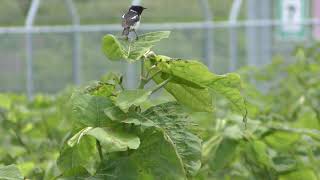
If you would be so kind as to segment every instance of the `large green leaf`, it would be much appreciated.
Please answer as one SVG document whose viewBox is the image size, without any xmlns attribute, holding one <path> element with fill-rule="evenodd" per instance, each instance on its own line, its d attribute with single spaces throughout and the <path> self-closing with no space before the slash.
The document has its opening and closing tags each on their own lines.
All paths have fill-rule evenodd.
<svg viewBox="0 0 320 180">
<path fill-rule="evenodd" d="M 138 40 L 132 41 L 127 40 L 123 39 L 117 39 L 115 36 L 111 35 L 106 35 L 103 39 L 103 51 L 107 58 L 111 60 L 119 60 L 123 59 L 132 60 L 138 60 L 147 52 L 158 42 L 163 39 L 169 37 L 170 33 L 169 31 L 159 31 L 157 32 L 152 32 L 141 35 Z"/>
<path fill-rule="evenodd" d="M 82 170 L 84 167 L 87 171 L 92 172 L 93 170 L 94 165 L 97 158 L 96 153 L 97 152 L 96 147 L 96 143 L 94 139 L 89 137 L 83 137 L 80 142 L 76 144 L 72 147 L 65 145 L 62 149 L 60 153 L 60 155 L 57 161 L 57 164 L 59 168 L 62 172 L 66 172 L 66 174 L 70 174 L 72 171 L 73 173 L 72 174 L 77 174 L 77 170 L 79 173 L 83 172 Z"/>
<path fill-rule="evenodd" d="M 125 180 L 134 180 L 167 179 L 183 180 L 186 179 L 185 173 L 180 159 L 177 157 L 176 152 L 172 145 L 161 132 L 148 132 L 143 136 L 145 137 L 139 149 L 128 156 L 124 156 L 119 158 L 107 160 L 101 165 L 93 179 Z"/>
<path fill-rule="evenodd" d="M 121 44 L 115 36 L 109 34 L 103 37 L 103 43 L 102 48 L 104 53 L 109 60 L 118 60 L 126 58 L 125 50 L 124 50 L 122 45 Z"/>
<path fill-rule="evenodd" d="M 0 179 L 3 180 L 23 180 L 24 178 L 18 168 L 14 165 L 8 165 L 10 166 L 5 166 L 1 167 L 0 165 Z"/>
<path fill-rule="evenodd" d="M 169 103 L 161 104 L 150 108 L 137 117 L 144 123 L 151 124 L 148 122 L 153 122 L 164 134 L 166 138 L 172 145 L 176 151 L 178 157 L 182 160 L 185 171 L 190 175 L 195 175 L 201 167 L 201 140 L 195 135 L 188 131 L 188 125 L 192 124 L 191 120 L 181 107 L 181 106 L 176 103 L 171 102 Z"/>
<path fill-rule="evenodd" d="M 73 147 L 74 146 L 79 143 L 80 143 L 81 138 L 87 135 L 91 136 L 98 140 L 101 144 L 107 153 L 108 152 L 125 151 L 129 149 L 136 149 L 139 147 L 140 143 L 140 139 L 136 135 L 130 134 L 122 129 L 118 128 L 106 128 L 108 127 L 102 128 L 97 128 L 87 127 L 72 137 L 68 142 L 69 146 Z"/>
<path fill-rule="evenodd" d="M 241 83 L 240 76 L 232 73 L 224 75 L 217 75 L 210 72 L 206 66 L 201 63 L 197 61 L 189 60 L 172 59 L 168 57 L 164 56 L 155 56 L 150 58 L 154 66 L 156 65 L 155 71 L 159 70 L 168 76 L 172 76 L 177 78 L 175 82 L 171 80 L 171 83 L 177 84 L 182 83 L 189 87 L 198 87 L 198 90 L 202 88 L 201 95 L 206 95 L 207 100 L 205 101 L 207 105 L 211 105 L 212 97 L 210 99 L 210 94 L 206 93 L 208 89 L 212 93 L 216 93 L 221 95 L 228 99 L 236 110 L 246 116 L 246 108 L 244 99 L 240 92 L 241 87 Z M 161 80 L 158 75 L 154 79 L 158 84 Z M 180 102 L 185 103 L 190 106 L 192 99 L 191 102 Z M 179 98 L 178 101 L 179 101 L 185 98 Z"/>
<path fill-rule="evenodd" d="M 235 140 L 227 138 L 224 138 L 219 145 L 216 150 L 216 152 L 212 153 L 211 157 L 209 160 L 209 162 L 210 166 L 213 171 L 217 171 L 222 169 L 224 168 L 233 161 L 236 155 L 237 149 L 239 142 Z"/>
<path fill-rule="evenodd" d="M 125 90 L 120 93 L 115 100 L 115 104 L 119 107 L 124 111 L 126 111 L 128 110 L 130 106 L 134 105 L 138 106 L 140 105 L 148 99 L 152 92 L 147 90 L 137 89 L 139 90 Z"/>
<path fill-rule="evenodd" d="M 114 106 L 114 105 L 110 99 L 106 97 L 99 96 L 95 96 L 88 94 L 78 92 L 74 94 L 73 94 L 71 98 L 73 109 L 73 113 L 74 115 L 77 119 L 77 121 L 87 126 L 94 127 L 101 127 L 108 123 L 109 118 L 105 115 L 104 110 L 105 109 Z"/>
<path fill-rule="evenodd" d="M 180 102 L 182 104 L 196 111 L 200 111 L 211 112 L 213 111 L 212 99 L 213 99 L 208 89 L 209 88 L 204 88 L 178 77 L 174 77 L 171 81 L 168 82 L 166 86 L 163 87 L 170 93 L 170 94 L 174 96 L 176 100 Z M 168 74 L 164 73 L 160 73 L 154 76 L 153 75 L 153 80 L 158 84 L 159 84 L 166 80 L 169 76 Z M 156 67 L 151 70 L 151 74 L 153 74 L 160 70 Z M 146 64 L 148 68 L 150 68 L 152 64 L 151 65 L 148 61 Z"/>
</svg>

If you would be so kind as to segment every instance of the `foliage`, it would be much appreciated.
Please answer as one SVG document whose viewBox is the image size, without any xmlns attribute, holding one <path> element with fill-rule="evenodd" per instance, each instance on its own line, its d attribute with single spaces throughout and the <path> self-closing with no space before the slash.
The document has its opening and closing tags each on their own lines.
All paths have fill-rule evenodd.
<svg viewBox="0 0 320 180">
<path fill-rule="evenodd" d="M 168 37 L 169 32 L 154 32 L 145 34 L 136 41 L 125 41 L 109 34 L 103 38 L 103 53 L 114 61 L 128 61 L 132 63 L 141 63 L 141 72 L 140 83 L 136 89 L 126 89 L 122 84 L 122 76 L 113 74 L 103 77 L 100 81 L 74 91 L 71 96 L 68 91 L 55 97 L 39 96 L 29 102 L 22 96 L 7 94 L 0 95 L 0 132 L 5 135 L 0 136 L 0 179 L 20 179 L 24 177 L 32 179 L 182 179 L 305 179 L 319 179 L 320 162 L 319 155 L 320 128 L 319 108 L 320 76 L 319 45 L 308 48 L 297 48 L 293 61 L 286 62 L 276 58 L 272 64 L 260 69 L 249 67 L 240 71 L 243 83 L 237 73 L 221 75 L 214 74 L 198 61 L 173 58 L 156 54 L 150 50 L 159 40 Z M 172 96 L 166 100 L 159 101 L 159 90 Z M 247 116 L 246 127 L 243 121 Z M 246 90 L 241 93 L 243 85 Z"/>
</svg>

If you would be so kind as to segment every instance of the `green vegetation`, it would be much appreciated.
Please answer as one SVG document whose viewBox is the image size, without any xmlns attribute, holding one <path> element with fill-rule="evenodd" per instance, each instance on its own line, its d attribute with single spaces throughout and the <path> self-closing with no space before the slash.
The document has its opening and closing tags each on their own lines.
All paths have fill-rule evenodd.
<svg viewBox="0 0 320 180">
<path fill-rule="evenodd" d="M 320 66 L 319 45 L 306 48 L 300 47 L 295 51 L 295 57 L 290 64 L 280 58 L 276 58 L 272 64 L 260 69 L 248 67 L 240 71 L 242 82 L 239 75 L 234 73 L 220 75 L 212 74 L 200 61 L 172 58 L 156 54 L 149 49 L 157 42 L 169 36 L 169 31 L 142 34 L 137 42 L 125 41 L 113 35 L 106 35 L 103 39 L 103 52 L 112 63 L 120 61 L 141 64 L 140 82 L 135 90 L 124 88 L 122 75 L 112 73 L 103 77 L 98 81 L 78 90 L 68 90 L 54 97 L 48 96 L 37 96 L 30 103 L 22 96 L 7 94 L 0 95 L 0 140 L 0 179 L 9 179 L 78 179 L 221 179 L 263 179 L 298 180 L 302 179 L 315 180 L 319 179 L 320 103 Z"/>
</svg>

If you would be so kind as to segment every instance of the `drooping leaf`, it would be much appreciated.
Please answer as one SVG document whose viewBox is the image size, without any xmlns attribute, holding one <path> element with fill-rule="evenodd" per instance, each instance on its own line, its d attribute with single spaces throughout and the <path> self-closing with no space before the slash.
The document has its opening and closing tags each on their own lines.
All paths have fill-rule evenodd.
<svg viewBox="0 0 320 180">
<path fill-rule="evenodd" d="M 130 106 L 134 105 L 138 106 L 148 99 L 152 92 L 147 90 L 137 89 L 139 90 L 125 90 L 120 93 L 115 100 L 115 104 L 121 109 L 126 112 L 129 108 Z"/>
<path fill-rule="evenodd" d="M 79 122 L 87 126 L 94 127 L 101 127 L 108 123 L 109 118 L 105 115 L 104 110 L 105 109 L 114 106 L 114 105 L 110 99 L 106 97 L 96 96 L 91 95 L 77 92 L 77 93 L 73 94 L 71 98 L 71 100 L 73 108 L 73 113 Z"/>
<path fill-rule="evenodd" d="M 7 166 L 0 166 L 0 179 L 3 180 L 23 180 L 24 178 L 18 168 L 14 165 L 11 165 Z"/>
<path fill-rule="evenodd" d="M 165 135 L 166 139 L 170 142 L 176 151 L 179 158 L 182 160 L 184 168 L 187 173 L 192 176 L 197 173 L 201 166 L 201 140 L 195 135 L 188 131 L 188 126 L 192 123 L 191 120 L 181 107 L 181 106 L 174 102 L 170 102 L 151 107 L 140 115 L 140 121 L 146 122 L 151 121 L 162 130 Z"/>
<path fill-rule="evenodd" d="M 187 179 L 181 163 L 181 160 L 177 157 L 175 149 L 172 146 L 165 138 L 161 132 L 153 132 L 145 135 L 141 145 L 138 150 L 133 152 L 131 155 L 114 159 L 107 160 L 101 165 L 93 179 L 107 179 L 114 180 L 118 179 L 133 180 L 140 179 L 138 180 L 161 179 L 169 179 L 182 180 Z"/>
<path fill-rule="evenodd" d="M 189 82 L 177 77 L 174 77 L 164 88 L 172 95 L 174 96 L 177 101 L 186 106 L 196 111 L 200 111 L 211 112 L 213 111 L 212 97 L 208 89 Z M 157 84 L 159 84 L 166 80 L 169 76 L 167 75 L 169 74 L 161 73 L 154 76 L 153 79 Z M 153 74 L 160 70 L 158 69 L 160 68 L 154 68 L 151 72 L 151 74 Z M 149 64 L 149 67 L 151 67 L 151 64 Z"/>
<path fill-rule="evenodd" d="M 205 90 L 209 90 L 207 94 L 206 98 L 208 99 L 206 104 L 209 104 L 209 99 L 211 102 L 213 97 L 209 98 L 212 95 L 208 93 L 210 92 L 219 94 L 223 96 L 230 101 L 235 110 L 241 113 L 245 116 L 246 114 L 246 108 L 244 99 L 241 94 L 240 90 L 241 84 L 240 76 L 236 74 L 232 73 L 224 75 L 217 75 L 210 72 L 206 66 L 201 63 L 197 61 L 189 60 L 177 60 L 164 56 L 155 56 L 150 59 L 156 67 L 154 71 L 159 70 L 168 76 L 172 76 L 180 79 L 175 83 L 183 82 L 183 84 L 187 86 L 192 87 L 198 86 L 198 89 L 205 89 L 202 91 L 203 95 Z M 158 83 L 162 80 L 155 76 L 154 80 Z M 180 98 L 176 100 L 180 101 Z M 186 104 L 190 105 L 190 102 Z"/>
<path fill-rule="evenodd" d="M 71 138 L 68 142 L 69 145 L 73 146 L 76 144 L 80 143 L 82 137 L 87 136 L 85 135 L 91 136 L 98 140 L 101 144 L 107 153 L 108 152 L 125 151 L 129 149 L 136 149 L 139 147 L 140 143 L 140 138 L 135 135 L 129 133 L 119 128 L 110 128 L 112 127 L 106 128 L 108 127 L 102 128 L 97 128 L 87 127 L 81 131 Z"/>
<path fill-rule="evenodd" d="M 109 60 L 115 61 L 120 60 L 126 58 L 126 54 L 124 49 L 123 48 L 123 47 L 116 37 L 110 34 L 103 37 L 103 43 L 102 48 L 104 53 Z"/>
<path fill-rule="evenodd" d="M 82 137 L 80 142 L 76 144 L 72 147 L 65 145 L 62 149 L 60 153 L 60 155 L 57 161 L 57 164 L 60 170 L 67 173 L 74 172 L 75 175 L 78 169 L 81 173 L 83 168 L 87 170 L 88 172 L 92 172 L 97 157 L 96 152 L 97 152 L 96 147 L 96 145 L 94 139 L 89 137 Z"/>
<path fill-rule="evenodd" d="M 141 35 L 140 35 L 138 40 L 130 41 L 132 40 L 119 39 L 112 35 L 106 35 L 103 39 L 103 51 L 107 58 L 111 60 L 119 60 L 123 59 L 130 60 L 138 60 L 147 52 L 158 42 L 163 39 L 169 37 L 170 33 L 169 31 L 160 31 L 156 32 L 152 32 Z"/>
</svg>

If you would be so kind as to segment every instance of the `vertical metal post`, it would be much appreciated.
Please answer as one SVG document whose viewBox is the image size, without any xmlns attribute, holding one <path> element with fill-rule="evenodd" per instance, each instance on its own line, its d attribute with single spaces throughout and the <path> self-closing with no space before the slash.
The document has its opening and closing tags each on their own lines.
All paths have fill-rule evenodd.
<svg viewBox="0 0 320 180">
<path fill-rule="evenodd" d="M 257 41 L 258 35 L 257 28 L 254 26 L 247 26 L 246 32 L 247 46 L 247 54 L 248 64 L 252 66 L 252 65 L 255 66 L 257 65 L 258 51 L 259 49 L 257 45 Z M 248 0 L 247 3 L 247 19 L 250 20 L 256 20 L 257 18 L 257 7 L 260 2 L 259 0 Z"/>
<path fill-rule="evenodd" d="M 260 39 L 258 39 L 260 46 L 260 54 L 261 58 L 259 58 L 260 60 L 258 63 L 258 65 L 262 65 L 266 64 L 270 62 L 272 57 L 272 26 L 263 26 L 261 30 L 259 35 Z M 259 8 L 258 12 L 260 12 L 260 18 L 263 19 L 271 19 L 272 17 L 271 4 L 272 6 L 271 1 L 267 0 L 263 0 L 265 1 L 259 1 Z"/>
<path fill-rule="evenodd" d="M 76 7 L 73 1 L 74 0 L 65 0 L 65 2 L 72 20 L 73 28 L 73 55 L 72 68 L 72 72 L 73 80 L 76 85 L 80 85 L 81 83 L 81 35 L 79 31 L 78 31 L 80 24 L 80 17 L 76 9 Z"/>
<path fill-rule="evenodd" d="M 213 66 L 214 48 L 214 35 L 213 28 L 210 26 L 213 22 L 213 15 L 210 8 L 210 4 L 209 4 L 208 0 L 200 0 L 201 7 L 203 11 L 204 18 L 205 18 L 206 25 L 205 30 L 205 60 L 207 65 L 210 70 L 213 70 Z"/>
<path fill-rule="evenodd" d="M 33 77 L 33 51 L 32 32 L 33 24 L 40 4 L 40 0 L 32 0 L 32 2 L 29 10 L 27 16 L 25 23 L 25 27 L 27 31 L 26 38 L 26 63 L 27 67 L 26 72 L 27 72 L 26 76 L 26 86 L 28 99 L 31 100 L 33 97 L 34 86 Z"/>
<path fill-rule="evenodd" d="M 134 88 L 136 84 L 136 75 L 138 71 L 137 70 L 137 64 L 135 63 L 129 64 L 131 63 L 127 63 L 126 68 L 126 86 L 129 88 Z M 132 0 L 132 5 L 141 5 L 141 0 Z"/>
<path fill-rule="evenodd" d="M 230 28 L 229 31 L 230 38 L 229 39 L 230 57 L 229 72 L 235 71 L 237 69 L 238 55 L 238 39 L 237 30 L 235 26 L 234 26 L 237 20 L 240 10 L 242 2 L 242 0 L 234 0 L 233 3 L 231 11 L 229 17 Z"/>
</svg>

